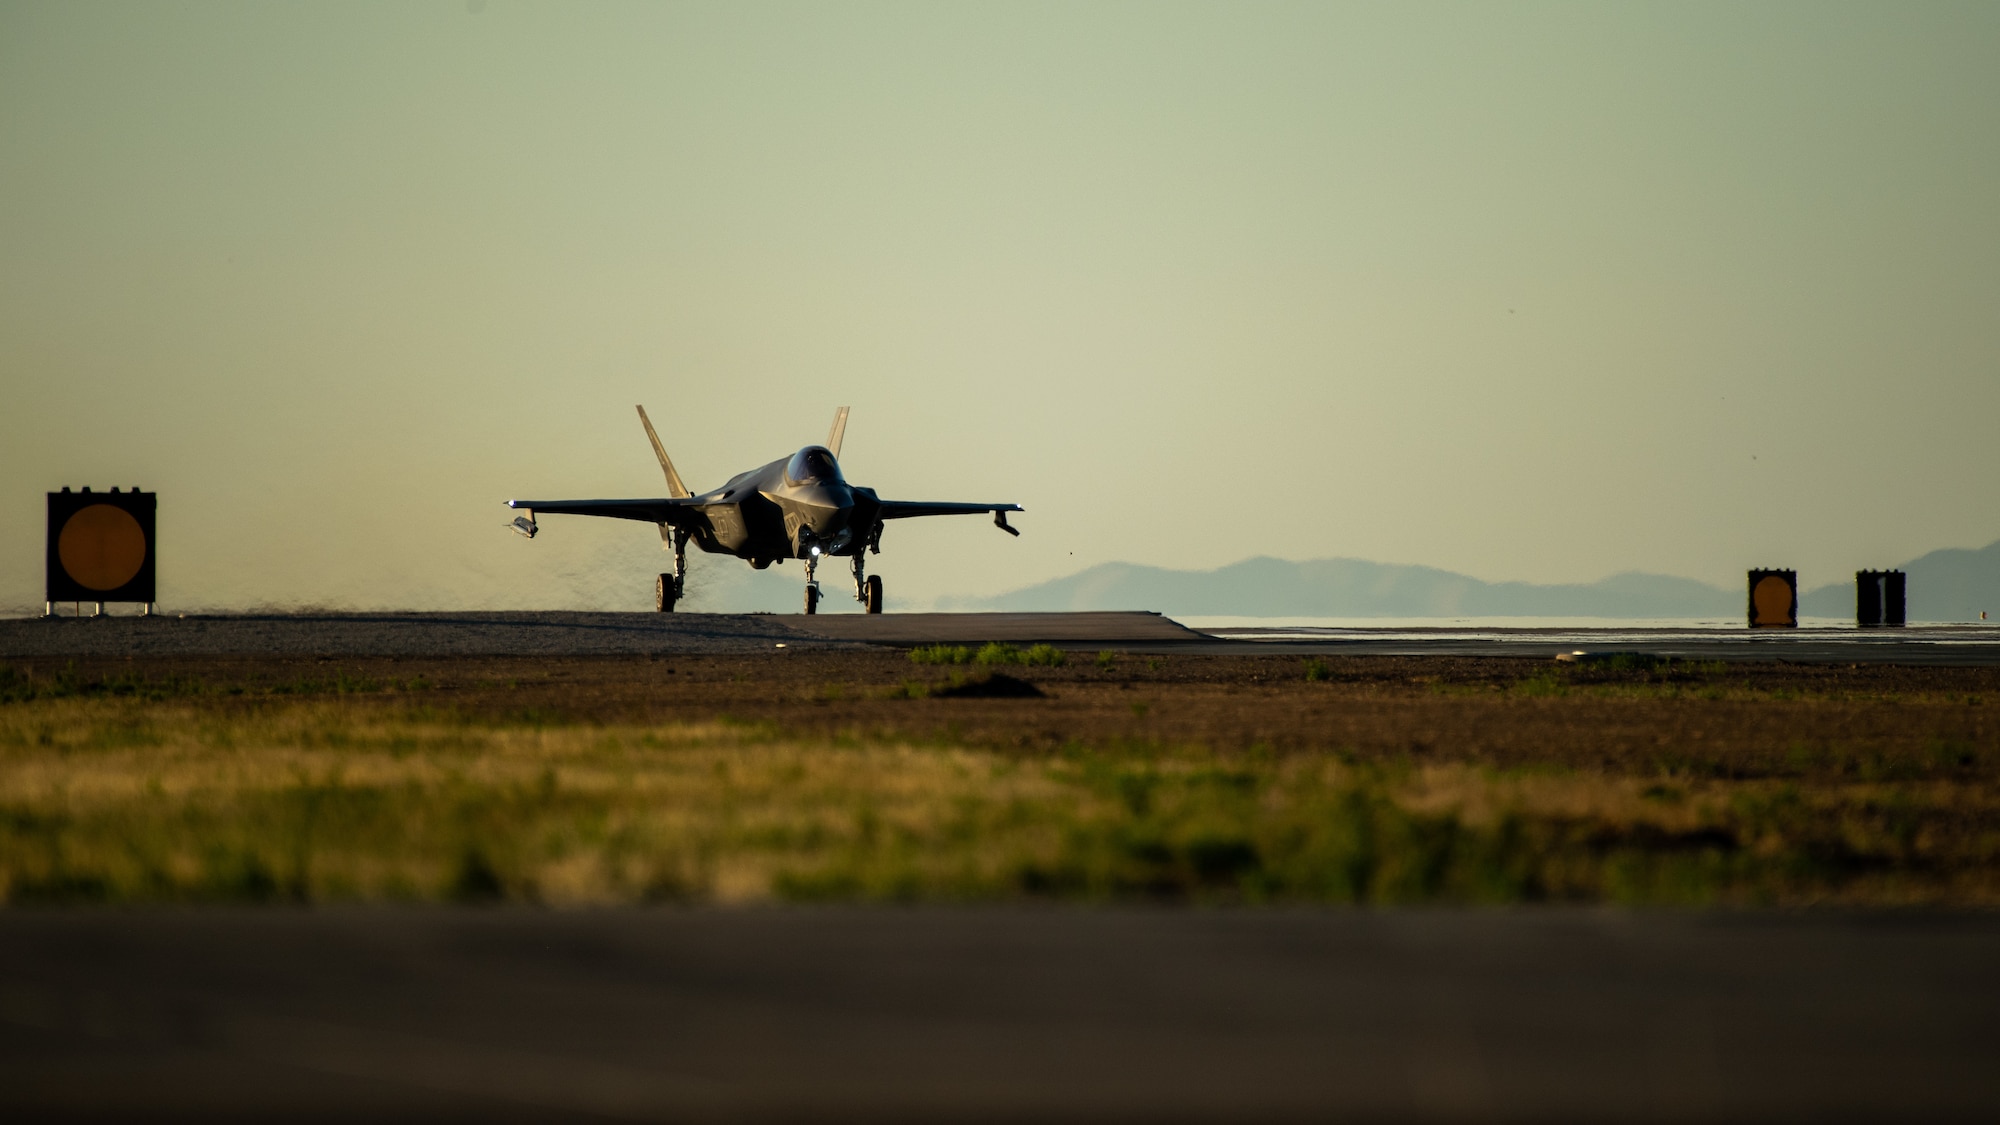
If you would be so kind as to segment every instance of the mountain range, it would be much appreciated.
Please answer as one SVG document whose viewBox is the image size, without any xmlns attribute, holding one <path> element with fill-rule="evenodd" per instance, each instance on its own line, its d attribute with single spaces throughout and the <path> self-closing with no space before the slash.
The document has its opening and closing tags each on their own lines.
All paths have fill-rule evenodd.
<svg viewBox="0 0 2000 1125">
<path fill-rule="evenodd" d="M 1259 556 L 1208 571 L 1179 570 L 1128 563 L 1105 563 L 1065 577 L 995 596 L 940 598 L 939 610 L 1060 611 L 1142 609 L 1183 616 L 1360 617 L 1456 617 L 1507 616 L 1641 618 L 1736 617 L 1745 613 L 1746 593 L 1686 578 L 1639 572 L 1622 573 L 1588 584 L 1493 583 L 1436 568 L 1346 559 L 1292 561 Z M 1981 548 L 1936 550 L 1901 566 L 1909 575 L 1908 608 L 1911 621 L 1976 621 L 1981 610 L 2000 611 L 2000 540 Z M 1851 578 L 1809 588 L 1801 597 L 1802 616 L 1850 617 L 1855 609 Z"/>
</svg>

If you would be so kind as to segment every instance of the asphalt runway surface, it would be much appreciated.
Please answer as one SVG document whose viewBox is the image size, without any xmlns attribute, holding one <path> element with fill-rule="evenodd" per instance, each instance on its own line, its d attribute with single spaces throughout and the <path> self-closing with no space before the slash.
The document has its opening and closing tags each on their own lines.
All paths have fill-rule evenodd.
<svg viewBox="0 0 2000 1125">
<path fill-rule="evenodd" d="M 269 655 L 274 656 L 464 656 L 742 654 L 788 648 L 830 649 L 874 645 L 1049 643 L 1083 652 L 1104 649 L 1155 654 L 1478 656 L 1550 659 L 1562 653 L 1632 653 L 1676 659 L 1954 665 L 2000 665 L 2000 627 L 1968 625 L 1876 629 L 1574 628 L 1467 628 L 1459 629 L 1250 627 L 1200 633 L 1159 614 L 1134 612 L 833 615 L 549 612 L 284 614 L 22 618 L 0 620 L 0 657 Z"/>
<path fill-rule="evenodd" d="M 1005 1119 L 1499 1121 L 1993 1120 L 2000 1109 L 2000 917 L 1625 913 L 1590 910 L 1454 911 L 842 908 L 577 912 L 417 909 L 6 912 L 0 918 L 0 1108 L 11 1117 L 240 1119 L 971 1120 Z"/>
<path fill-rule="evenodd" d="M 1548 659 L 1564 653 L 1601 657 L 1621 653 L 1688 660 L 1967 666 L 2000 665 L 2000 627 L 1966 624 L 1864 629 L 1854 628 L 1757 629 L 1737 628 L 1637 628 L 1614 625 L 1597 628 L 1303 628 L 1293 627 L 1216 629 L 1211 635 L 1222 642 L 1255 644 L 1258 649 L 1299 654 L 1516 657 Z"/>
<path fill-rule="evenodd" d="M 779 644 L 828 648 L 858 644 L 811 636 L 785 624 L 790 618 L 773 615 L 546 612 L 265 614 L 68 617 L 0 620 L 0 656 L 432 656 L 641 655 L 670 653 L 734 655 L 773 650 Z"/>
</svg>

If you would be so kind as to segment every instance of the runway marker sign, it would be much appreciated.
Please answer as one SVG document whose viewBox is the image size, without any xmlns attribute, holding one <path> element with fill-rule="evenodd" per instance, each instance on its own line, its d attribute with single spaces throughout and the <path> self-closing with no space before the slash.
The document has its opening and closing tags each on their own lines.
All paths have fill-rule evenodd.
<svg viewBox="0 0 2000 1125">
<path fill-rule="evenodd" d="M 1906 624 L 1906 575 L 1901 570 L 1879 571 L 1864 570 L 1856 573 L 1857 595 L 1857 624 L 1864 627 L 1875 626 L 1902 626 Z"/>
<path fill-rule="evenodd" d="M 1753 628 L 1797 628 L 1797 579 L 1795 570 L 1753 569 L 1748 572 L 1749 598 L 1749 626 Z"/>
<path fill-rule="evenodd" d="M 150 605 L 156 601 L 155 521 L 157 494 L 135 490 L 102 492 L 64 490 L 48 493 L 48 524 L 46 574 L 46 598 L 51 607 L 58 602 L 135 602 Z"/>
</svg>

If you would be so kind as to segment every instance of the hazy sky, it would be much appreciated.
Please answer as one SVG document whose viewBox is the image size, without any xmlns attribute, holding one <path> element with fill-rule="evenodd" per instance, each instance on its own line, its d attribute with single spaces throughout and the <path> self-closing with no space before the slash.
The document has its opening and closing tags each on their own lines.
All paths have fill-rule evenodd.
<svg viewBox="0 0 2000 1125">
<path fill-rule="evenodd" d="M 663 495 L 633 404 L 645 402 L 684 476 L 699 489 L 823 436 L 835 406 L 852 404 L 845 469 L 889 498 L 1020 501 L 1019 540 L 976 518 L 892 525 L 878 563 L 895 604 L 1012 588 L 1112 559 L 1206 568 L 1254 554 L 1428 563 L 1490 579 L 1585 580 L 1636 568 L 1736 585 L 1749 565 L 1795 565 L 1808 586 L 2000 533 L 2000 4 L 815 4 L 341 3 L 0 4 L 0 608 L 40 609 L 45 490 L 139 485 L 161 492 L 163 598 L 170 606 L 645 606 L 662 556 L 650 526 L 552 516 L 532 544 L 503 531 L 505 498 Z M 734 580 L 743 563 L 703 557 L 711 584 Z"/>
</svg>

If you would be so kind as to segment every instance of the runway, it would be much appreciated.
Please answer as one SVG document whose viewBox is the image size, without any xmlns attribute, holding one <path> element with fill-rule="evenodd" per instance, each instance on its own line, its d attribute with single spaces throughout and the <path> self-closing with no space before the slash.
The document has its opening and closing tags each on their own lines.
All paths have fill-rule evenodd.
<svg viewBox="0 0 2000 1125">
<path fill-rule="evenodd" d="M 0 918 L 0 1106 L 13 1114 L 222 1119 L 994 1120 L 999 1118 L 1175 1120 L 1989 1120 L 2000 1111 L 1999 921 L 1992 917 L 1630 913 L 1560 909 L 1515 912 L 1215 911 L 888 908 L 582 911 L 392 909 L 6 912 Z"/>
<path fill-rule="evenodd" d="M 825 615 L 543 612 L 180 615 L 0 619 L 0 657 L 130 656 L 464 656 L 740 654 L 788 649 L 827 649 L 938 644 L 1049 643 L 1071 648 L 1176 649 L 1203 644 L 1241 650 L 1244 645 L 1210 638 L 1154 613 L 1048 613 Z"/>
<path fill-rule="evenodd" d="M 788 625 L 789 618 L 772 615 L 546 612 L 525 612 L 170 615 L 39 618 L 0 620 L 0 657 L 131 656 L 593 656 L 679 654 L 738 654 L 773 651 L 778 645 L 836 648 L 860 644 L 812 636 Z"/>
<path fill-rule="evenodd" d="M 1079 651 L 1113 650 L 1148 654 L 1478 656 L 1548 660 L 1565 653 L 1630 653 L 1693 660 L 1977 666 L 2000 664 L 2000 626 L 1940 625 L 1885 629 L 1638 628 L 1611 623 L 1601 628 L 1454 628 L 1243 626 L 1200 632 L 1159 614 L 1138 612 L 831 615 L 547 612 L 276 614 L 0 619 L 0 658 L 140 656 L 467 656 L 741 654 L 779 650 L 988 643 L 1048 644 Z"/>
<path fill-rule="evenodd" d="M 2000 664 L 2000 627 L 1981 625 L 1933 625 L 1870 629 L 1846 628 L 1759 629 L 1735 628 L 1639 628 L 1609 624 L 1602 627 L 1498 628 L 1319 628 L 1288 626 L 1219 628 L 1204 636 L 1270 650 L 1304 654 L 1516 657 L 1549 659 L 1561 654 L 1604 655 L 1634 653 L 1653 657 L 1707 661 L 1782 661 L 1808 663 L 1876 663 L 1971 666 Z"/>
<path fill-rule="evenodd" d="M 1047 643 L 1069 648 L 1174 648 L 1213 642 L 1217 639 L 1190 629 L 1167 617 L 1152 612 L 1071 612 L 1063 613 L 919 613 L 911 614 L 796 616 L 784 619 L 799 632 L 824 638 L 901 646 L 998 642 L 1018 644 Z"/>
</svg>

